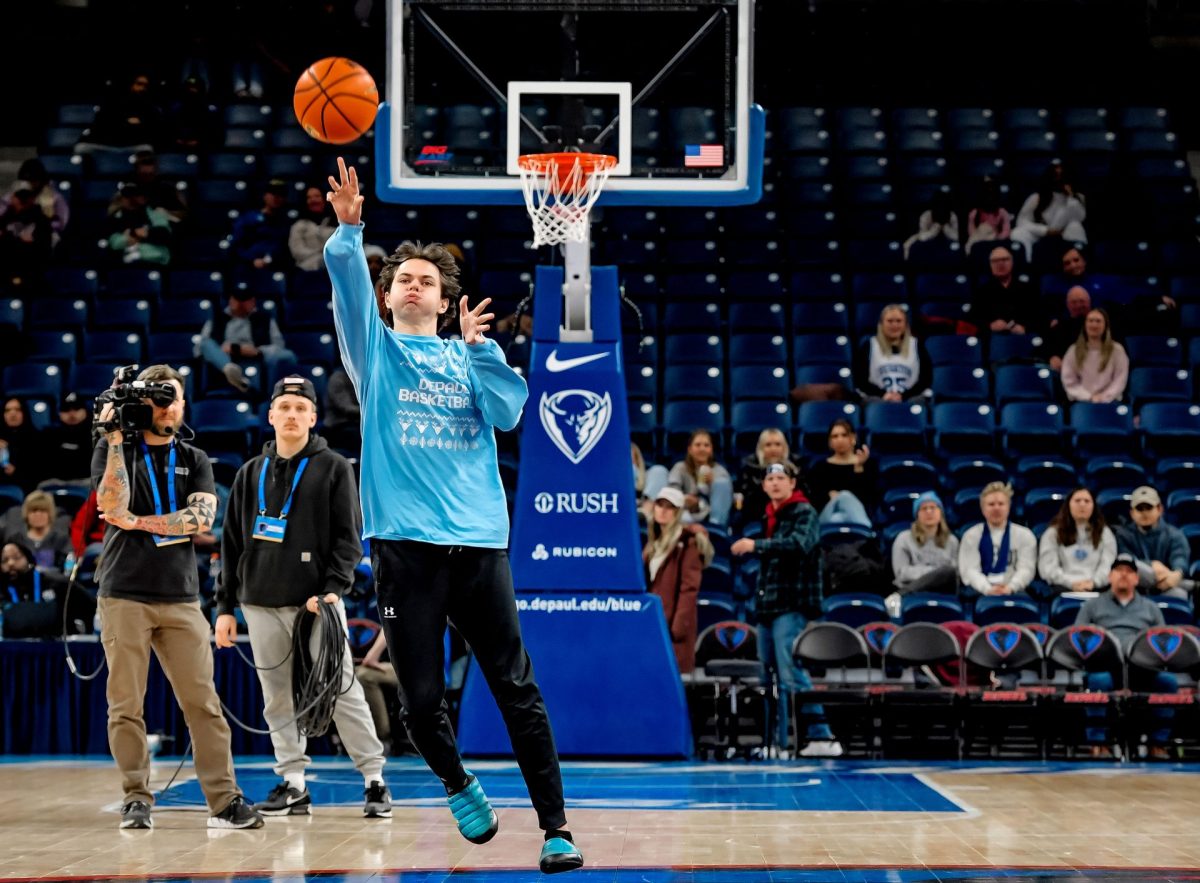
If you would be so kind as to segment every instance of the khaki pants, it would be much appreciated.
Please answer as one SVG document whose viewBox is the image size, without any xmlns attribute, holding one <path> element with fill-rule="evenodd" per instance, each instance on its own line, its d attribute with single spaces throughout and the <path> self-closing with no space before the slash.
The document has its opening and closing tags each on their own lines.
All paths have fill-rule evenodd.
<svg viewBox="0 0 1200 883">
<path fill-rule="evenodd" d="M 360 665 L 355 670 L 356 679 L 361 684 L 366 702 L 370 709 L 378 737 L 383 740 L 391 739 L 391 723 L 388 713 L 384 688 L 390 688 L 395 694 L 398 689 L 399 683 L 393 667 L 385 662 L 382 669 L 375 669 Z"/>
<path fill-rule="evenodd" d="M 109 670 L 107 685 L 109 746 L 123 777 L 124 800 L 154 801 L 149 785 L 150 761 L 143 714 L 150 653 L 152 647 L 172 687 L 191 734 L 195 769 L 211 813 L 215 814 L 225 809 L 240 792 L 235 783 L 230 735 L 213 682 L 213 658 L 209 627 L 197 602 L 155 604 L 103 597 L 98 599 L 102 641 Z"/>
</svg>

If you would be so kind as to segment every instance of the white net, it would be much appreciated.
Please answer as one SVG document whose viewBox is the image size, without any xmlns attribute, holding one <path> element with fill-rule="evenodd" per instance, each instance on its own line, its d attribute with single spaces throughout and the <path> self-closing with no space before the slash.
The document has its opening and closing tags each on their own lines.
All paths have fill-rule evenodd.
<svg viewBox="0 0 1200 883">
<path fill-rule="evenodd" d="M 570 240 L 581 242 L 588 240 L 589 213 L 616 163 L 615 156 L 580 154 L 542 154 L 522 156 L 520 160 L 520 175 L 527 210 L 533 224 L 535 247 L 560 244 Z"/>
</svg>

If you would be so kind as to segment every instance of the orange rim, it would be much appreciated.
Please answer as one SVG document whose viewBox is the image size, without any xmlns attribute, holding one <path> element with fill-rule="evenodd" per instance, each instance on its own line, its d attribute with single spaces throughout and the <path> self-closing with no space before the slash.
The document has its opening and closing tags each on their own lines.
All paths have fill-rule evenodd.
<svg viewBox="0 0 1200 883">
<path fill-rule="evenodd" d="M 617 160 L 615 156 L 600 154 L 572 152 L 549 153 L 520 155 L 517 162 L 523 169 L 537 173 L 543 173 L 554 164 L 560 184 L 564 183 L 577 162 L 586 181 L 597 170 L 608 170 L 616 166 Z"/>
</svg>

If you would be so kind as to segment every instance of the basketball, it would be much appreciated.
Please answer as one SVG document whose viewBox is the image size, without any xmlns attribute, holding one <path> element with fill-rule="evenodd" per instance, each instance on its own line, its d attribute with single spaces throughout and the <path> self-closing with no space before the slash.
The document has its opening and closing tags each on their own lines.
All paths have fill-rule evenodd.
<svg viewBox="0 0 1200 883">
<path fill-rule="evenodd" d="M 294 94 L 294 110 L 299 123 L 311 137 L 329 144 L 345 144 L 353 141 L 365 134 L 373 123 L 378 109 L 378 91 L 374 80 L 365 68 L 350 59 L 339 57 L 330 57 L 319 60 L 308 67 L 298 80 Z"/>
</svg>

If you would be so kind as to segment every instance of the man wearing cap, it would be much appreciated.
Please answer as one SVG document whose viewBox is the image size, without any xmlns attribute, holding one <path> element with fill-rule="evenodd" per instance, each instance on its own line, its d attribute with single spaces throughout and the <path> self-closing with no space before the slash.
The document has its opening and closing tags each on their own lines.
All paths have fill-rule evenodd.
<svg viewBox="0 0 1200 883">
<path fill-rule="evenodd" d="M 1163 506 L 1158 492 L 1151 486 L 1139 486 L 1131 495 L 1131 524 L 1118 527 L 1115 532 L 1119 552 L 1127 554 L 1135 559 L 1139 578 L 1137 587 L 1144 592 L 1185 599 L 1189 597 L 1190 583 L 1185 583 L 1184 576 L 1190 559 L 1190 548 L 1187 538 L 1180 529 L 1162 521 Z"/>
<path fill-rule="evenodd" d="M 788 710 L 790 693 L 812 690 L 811 680 L 805 669 L 793 660 L 792 647 L 809 620 L 820 615 L 823 587 L 819 518 L 816 510 L 796 485 L 796 472 L 792 464 L 785 462 L 768 464 L 762 484 L 768 499 L 763 519 L 764 533 L 756 538 L 741 538 L 732 544 L 731 553 L 738 556 L 750 554 L 760 557 L 761 566 L 758 582 L 758 650 L 760 659 L 768 671 L 774 671 L 779 681 L 779 706 L 777 714 L 777 744 L 782 753 L 788 751 L 790 715 Z M 822 705 L 807 704 L 800 707 L 800 715 L 807 725 L 807 744 L 798 754 L 805 757 L 837 757 L 844 752 L 826 722 Z"/>
<path fill-rule="evenodd" d="M 352 586 L 354 569 L 362 555 L 360 514 L 353 469 L 345 458 L 330 449 L 324 439 L 311 433 L 317 421 L 317 398 L 312 382 L 293 375 L 274 385 L 268 418 L 277 438 L 264 444 L 263 453 L 242 466 L 232 486 L 222 537 L 223 568 L 216 593 L 218 616 L 215 630 L 217 647 L 232 647 L 236 636 L 235 607 L 242 606 L 265 700 L 264 716 L 271 731 L 280 782 L 256 808 L 266 815 L 308 815 L 312 800 L 305 783 L 306 739 L 297 732 L 292 694 L 293 663 L 278 664 L 291 654 L 294 625 L 301 607 L 316 615 L 320 602 L 332 605 L 346 630 L 346 614 L 340 597 Z M 384 755 L 346 644 L 343 653 L 340 690 L 333 710 L 339 736 L 364 779 L 364 815 L 371 818 L 391 817 L 391 797 L 383 781 Z M 318 619 L 309 642 L 314 655 L 320 643 Z"/>
<path fill-rule="evenodd" d="M 1109 578 L 1109 590 L 1086 602 L 1078 612 L 1075 625 L 1094 625 L 1105 629 L 1126 649 L 1146 628 L 1164 625 L 1163 615 L 1157 604 L 1138 591 L 1141 566 L 1132 554 L 1123 552 L 1118 554 L 1111 567 Z M 1175 693 L 1178 689 L 1176 678 L 1168 672 L 1156 672 L 1130 667 L 1128 687 L 1138 692 L 1159 693 Z M 1154 731 L 1150 734 L 1151 754 L 1156 757 L 1166 757 L 1165 746 L 1169 740 L 1173 709 L 1161 705 L 1153 707 Z M 1087 689 L 1102 692 L 1111 691 L 1116 683 L 1116 672 L 1092 672 L 1087 675 Z M 1098 756 L 1108 756 L 1107 727 L 1097 726 L 1088 727 L 1087 738 L 1095 747 L 1092 752 Z M 1098 706 L 1087 710 L 1089 718 L 1103 718 L 1106 708 Z"/>
<path fill-rule="evenodd" d="M 67 393 L 59 403 L 59 424 L 48 428 L 42 435 L 43 444 L 42 453 L 43 461 L 42 480 L 53 480 L 60 483 L 77 483 L 90 486 L 92 450 L 92 427 L 88 411 L 88 404 L 80 394 L 72 391 Z"/>
<path fill-rule="evenodd" d="M 195 350 L 195 355 L 223 374 L 229 384 L 243 393 L 250 389 L 250 383 L 242 367 L 243 363 L 260 360 L 267 374 L 266 385 L 272 389 L 284 375 L 294 373 L 298 368 L 296 357 L 286 346 L 284 338 L 274 317 L 269 313 L 259 310 L 254 292 L 249 289 L 234 289 L 224 310 L 214 310 L 213 318 L 204 323 Z"/>
</svg>

